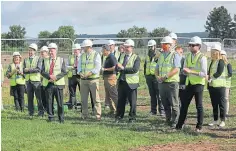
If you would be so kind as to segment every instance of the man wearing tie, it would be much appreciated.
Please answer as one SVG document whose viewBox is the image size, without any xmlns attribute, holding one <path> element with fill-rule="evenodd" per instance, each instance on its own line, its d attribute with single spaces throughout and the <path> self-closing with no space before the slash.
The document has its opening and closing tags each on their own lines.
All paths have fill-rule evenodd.
<svg viewBox="0 0 236 151">
<path fill-rule="evenodd" d="M 44 110 L 41 97 L 41 77 L 40 73 L 41 69 L 42 60 L 37 56 L 35 54 L 38 48 L 38 47 L 35 43 L 31 43 L 33 44 L 30 44 L 28 52 L 29 53 L 29 57 L 24 60 L 23 67 L 23 72 L 25 75 L 26 83 L 27 87 L 28 105 L 28 109 L 30 118 L 32 119 L 34 114 L 34 93 L 36 96 L 38 107 L 38 116 L 43 116 L 44 114 Z"/>
<path fill-rule="evenodd" d="M 45 59 L 43 60 L 41 73 L 44 78 L 43 81 L 43 85 L 47 86 L 46 87 L 46 96 L 48 104 L 48 121 L 51 122 L 54 120 L 53 105 L 53 101 L 55 100 L 51 99 L 55 96 L 57 102 L 57 106 L 59 121 L 60 123 L 64 123 L 64 119 L 63 100 L 63 90 L 65 86 L 65 83 L 64 76 L 67 74 L 64 60 L 60 57 L 57 57 L 57 53 L 58 49 L 56 44 L 54 43 L 50 43 L 48 46 L 48 48 L 50 52 L 50 58 Z"/>
<path fill-rule="evenodd" d="M 119 62 L 117 65 L 117 71 L 119 72 L 118 85 L 118 101 L 116 117 L 116 123 L 118 123 L 123 119 L 125 111 L 125 106 L 127 98 L 128 98 L 130 104 L 129 121 L 131 123 L 133 123 L 136 119 L 136 109 L 137 93 L 137 89 L 139 86 L 139 77 L 140 59 L 138 55 L 134 54 L 133 49 L 134 51 L 134 41 L 130 39 L 129 39 L 124 42 L 125 49 L 125 53 L 121 55 Z"/>
</svg>

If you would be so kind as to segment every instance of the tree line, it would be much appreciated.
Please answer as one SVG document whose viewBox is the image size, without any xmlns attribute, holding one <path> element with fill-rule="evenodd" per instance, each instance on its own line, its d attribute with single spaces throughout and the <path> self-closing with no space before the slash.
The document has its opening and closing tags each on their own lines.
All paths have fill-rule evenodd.
<svg viewBox="0 0 236 151">
<path fill-rule="evenodd" d="M 235 39 L 236 37 L 236 14 L 234 14 L 232 18 L 227 9 L 223 6 L 219 7 L 217 7 L 210 11 L 208 16 L 207 17 L 206 23 L 204 26 L 209 38 L 220 38 L 222 39 L 227 38 L 231 38 Z M 145 27 L 140 27 L 134 26 L 126 30 L 124 29 L 117 33 L 117 38 L 121 38 L 134 37 L 138 38 L 145 37 L 162 37 L 167 35 L 172 31 L 170 31 L 164 27 L 160 27 L 156 28 L 149 32 L 148 31 Z M 52 32 L 52 33 L 46 30 L 44 31 L 40 31 L 37 38 L 69 38 L 73 40 L 77 37 L 78 37 L 75 33 L 74 27 L 72 26 L 60 26 L 57 31 Z M 9 32 L 7 33 L 2 33 L 1 36 L 2 39 L 24 39 L 27 32 L 26 33 L 26 28 L 21 26 L 22 25 L 13 25 L 9 27 Z M 6 44 L 12 47 L 20 46 L 25 44 L 25 42 L 23 41 L 11 41 Z M 141 40 L 136 40 L 137 46 L 138 47 L 144 46 L 145 41 Z M 38 43 L 39 47 L 45 45 L 50 41 L 39 41 Z M 64 47 L 66 47 L 70 45 L 71 44 L 67 41 L 60 44 Z M 158 39 L 156 43 L 159 43 Z M 2 42 L 2 45 L 6 43 Z M 54 40 L 53 42 L 58 42 Z"/>
</svg>

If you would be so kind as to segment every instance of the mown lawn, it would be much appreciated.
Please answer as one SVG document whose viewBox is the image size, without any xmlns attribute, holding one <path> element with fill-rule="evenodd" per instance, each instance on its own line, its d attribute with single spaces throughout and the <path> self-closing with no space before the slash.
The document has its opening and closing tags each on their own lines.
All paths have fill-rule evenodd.
<svg viewBox="0 0 236 151">
<path fill-rule="evenodd" d="M 27 108 L 24 113 L 15 112 L 12 106 L 13 102 L 13 98 L 9 96 L 9 88 L 5 87 L 3 89 L 3 102 L 5 105 L 5 109 L 2 113 L 2 151 L 27 151 L 42 151 L 46 150 L 59 151 L 69 150 L 108 151 L 116 151 L 127 150 L 155 144 L 182 143 L 190 143 L 200 141 L 207 141 L 216 143 L 227 146 L 227 144 L 236 144 L 236 88 L 233 86 L 231 93 L 230 112 L 230 116 L 226 122 L 226 126 L 224 129 L 214 128 L 210 128 L 207 124 L 213 120 L 212 113 L 212 108 L 210 102 L 208 91 L 205 91 L 204 96 L 204 126 L 202 135 L 194 132 L 194 128 L 196 123 L 196 113 L 194 99 L 190 107 L 188 117 L 187 126 L 184 130 L 175 132 L 165 125 L 165 120 L 159 116 L 148 116 L 150 106 L 148 93 L 143 76 L 141 76 L 141 81 L 142 81 L 138 96 L 137 119 L 136 123 L 131 124 L 127 123 L 128 119 L 128 105 L 127 108 L 126 117 L 123 122 L 118 124 L 114 123 L 114 117 L 107 116 L 108 111 L 103 111 L 103 116 L 102 121 L 98 122 L 91 114 L 91 119 L 85 120 L 80 119 L 80 112 L 75 110 L 70 110 L 65 113 L 65 124 L 59 124 L 57 121 L 52 123 L 46 123 L 46 116 L 43 119 L 36 117 L 32 120 L 29 119 L 27 113 Z M 224 150 L 236 150 L 235 147 L 228 147 Z M 103 91 L 101 88 L 101 95 L 103 95 Z M 66 96 L 64 101 L 67 101 L 67 96 Z M 25 98 L 26 102 L 27 104 L 27 98 Z"/>
</svg>

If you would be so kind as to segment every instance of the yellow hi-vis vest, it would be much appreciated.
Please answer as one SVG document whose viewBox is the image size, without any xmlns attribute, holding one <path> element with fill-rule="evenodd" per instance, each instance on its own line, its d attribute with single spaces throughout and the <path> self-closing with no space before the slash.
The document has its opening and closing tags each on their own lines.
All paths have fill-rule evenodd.
<svg viewBox="0 0 236 151">
<path fill-rule="evenodd" d="M 16 73 L 14 74 L 10 77 L 10 86 L 16 86 L 17 84 L 21 85 L 25 85 L 25 80 L 23 76 L 21 75 L 17 75 Z M 11 66 L 11 71 L 15 70 L 16 68 L 14 63 L 12 63 Z M 23 71 L 23 63 L 20 63 L 20 71 Z"/>
<path fill-rule="evenodd" d="M 95 68 L 95 62 L 96 56 L 99 54 L 95 51 L 92 51 L 90 55 L 89 55 L 87 59 L 86 56 L 88 54 L 84 53 L 81 56 L 81 70 L 82 74 L 86 75 L 87 74 L 92 70 Z M 90 79 L 92 79 L 99 78 L 99 74 L 101 73 L 96 73 L 98 74 L 94 74 L 88 77 Z"/>
<path fill-rule="evenodd" d="M 159 76 L 164 77 L 166 75 L 172 70 L 173 66 L 173 62 L 174 56 L 176 52 L 172 51 L 171 51 L 165 59 L 164 54 L 164 53 L 161 54 L 159 59 L 158 62 L 159 69 L 158 67 L 159 72 Z M 179 70 L 176 74 L 169 78 L 164 81 L 165 82 L 179 82 L 180 78 L 179 77 Z"/>
<path fill-rule="evenodd" d="M 211 66 L 210 71 L 210 76 L 212 80 L 209 84 L 209 86 L 216 87 L 226 87 L 226 79 L 227 67 L 224 67 L 224 71 L 222 73 L 220 77 L 216 78 L 214 78 L 213 74 L 217 72 L 217 68 L 218 66 L 219 60 L 215 61 L 214 61 Z"/>
<path fill-rule="evenodd" d="M 201 67 L 202 69 L 200 61 L 201 59 L 204 55 L 200 52 L 198 52 L 194 58 L 193 60 L 192 58 L 192 54 L 190 53 L 187 55 L 186 60 L 186 67 L 197 72 L 201 72 Z M 197 75 L 192 74 L 188 74 L 186 80 L 186 85 L 190 85 L 189 84 L 193 85 L 202 84 L 200 85 L 205 85 L 206 79 L 203 77 L 201 77 Z"/>
<path fill-rule="evenodd" d="M 125 74 L 126 78 L 126 82 L 130 85 L 139 83 L 139 70 L 137 73 L 131 74 Z M 134 63 L 137 57 L 137 55 L 133 53 L 130 57 L 125 67 L 126 68 L 133 68 Z M 122 54 L 120 57 L 119 63 L 122 64 L 123 64 L 125 56 L 125 54 Z M 120 75 L 119 73 L 118 78 Z"/>
<path fill-rule="evenodd" d="M 69 61 L 68 59 L 69 63 L 69 67 L 70 66 L 74 66 L 75 60 L 75 56 L 73 55 L 72 55 L 70 56 L 69 57 Z M 70 78 L 73 76 L 73 70 L 75 70 L 74 67 L 73 68 L 73 69 L 68 71 L 67 75 L 69 79 Z M 77 72 L 76 70 L 75 72 Z"/>
<path fill-rule="evenodd" d="M 55 64 L 53 70 L 53 75 L 55 75 L 55 76 L 61 73 L 62 64 L 63 62 L 63 58 L 57 57 L 55 61 Z M 50 69 L 50 58 L 45 58 L 44 60 L 45 72 L 49 73 Z M 54 82 L 54 85 L 65 85 L 65 81 L 64 77 Z M 47 87 L 45 86 L 47 86 L 49 82 L 48 83 L 48 79 L 44 78 L 43 79 L 43 86 Z"/>
<path fill-rule="evenodd" d="M 146 64 L 146 75 L 155 75 L 155 70 L 157 63 L 156 64 L 155 59 L 157 59 L 155 55 L 152 59 L 151 61 L 150 58 L 147 54 L 146 60 L 145 58 Z"/>
<path fill-rule="evenodd" d="M 36 56 L 33 58 L 31 65 L 30 62 L 29 58 L 26 58 L 25 60 L 26 68 L 29 68 L 27 69 L 32 68 L 36 68 L 37 66 L 37 65 L 39 58 L 40 57 Z M 29 74 L 25 74 L 26 76 L 26 81 L 30 81 L 28 80 L 33 81 L 41 81 L 40 73 L 31 73 Z"/>
</svg>

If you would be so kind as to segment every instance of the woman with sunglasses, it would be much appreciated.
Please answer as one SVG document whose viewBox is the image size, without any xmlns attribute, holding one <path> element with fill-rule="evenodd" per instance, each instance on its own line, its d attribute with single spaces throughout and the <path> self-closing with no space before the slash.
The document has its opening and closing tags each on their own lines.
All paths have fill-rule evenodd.
<svg viewBox="0 0 236 151">
<path fill-rule="evenodd" d="M 23 73 L 23 64 L 21 61 L 21 56 L 19 52 L 14 52 L 13 55 L 13 63 L 9 65 L 8 69 L 6 73 L 7 78 L 10 79 L 10 84 L 11 88 L 14 98 L 15 110 L 23 112 L 24 110 L 24 101 L 25 83 L 25 77 Z"/>
<path fill-rule="evenodd" d="M 208 72 L 208 88 L 210 96 L 213 109 L 213 110 L 214 121 L 208 125 L 211 126 L 218 126 L 218 110 L 220 110 L 220 117 L 221 121 L 219 125 L 220 127 L 224 127 L 225 126 L 226 108 L 226 101 L 225 97 L 226 85 L 226 72 L 227 68 L 225 67 L 226 65 L 221 55 L 221 46 L 217 44 L 216 44 L 212 47 L 211 52 L 211 61 Z"/>
</svg>

